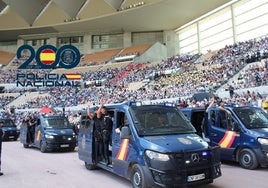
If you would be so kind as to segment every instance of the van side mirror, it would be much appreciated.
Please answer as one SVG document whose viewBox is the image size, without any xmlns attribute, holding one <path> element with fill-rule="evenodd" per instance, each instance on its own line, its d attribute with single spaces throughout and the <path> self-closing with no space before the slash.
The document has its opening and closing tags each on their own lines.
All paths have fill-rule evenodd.
<svg viewBox="0 0 268 188">
<path fill-rule="evenodd" d="M 123 126 L 121 129 L 121 135 L 120 135 L 122 139 L 129 139 L 131 135 L 130 130 L 128 126 Z"/>
</svg>

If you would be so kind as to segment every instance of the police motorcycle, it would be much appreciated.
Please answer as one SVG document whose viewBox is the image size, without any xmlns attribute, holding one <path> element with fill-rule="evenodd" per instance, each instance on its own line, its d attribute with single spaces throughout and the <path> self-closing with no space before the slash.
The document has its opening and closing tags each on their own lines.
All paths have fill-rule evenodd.
<svg viewBox="0 0 268 188">
<path fill-rule="evenodd" d="M 93 121 L 89 119 L 86 112 L 82 112 L 79 132 L 78 137 L 78 156 L 80 160 L 84 161 L 86 169 L 91 170 L 101 168 L 125 178 L 131 181 L 133 187 L 145 188 L 148 187 L 186 187 L 190 185 L 196 185 L 212 183 L 214 179 L 221 176 L 220 147 L 216 144 L 208 143 L 198 136 L 195 129 L 177 107 L 163 104 L 159 105 L 143 105 L 141 102 L 133 102 L 104 105 L 113 121 L 113 125 L 109 150 L 110 163 L 108 165 L 100 159 L 96 159 L 94 132 L 95 127 Z M 122 125 L 123 119 L 128 119 L 128 125 Z M 120 132 L 115 131 L 120 127 Z"/>
</svg>

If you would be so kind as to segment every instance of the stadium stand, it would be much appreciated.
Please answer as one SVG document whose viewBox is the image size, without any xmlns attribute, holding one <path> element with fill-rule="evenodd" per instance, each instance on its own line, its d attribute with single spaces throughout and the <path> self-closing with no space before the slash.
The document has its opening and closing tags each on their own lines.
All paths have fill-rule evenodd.
<svg viewBox="0 0 268 188">
<path fill-rule="evenodd" d="M 117 61 L 125 61 L 127 59 L 133 59 L 137 56 L 139 56 L 139 55 L 144 53 L 147 49 L 149 49 L 151 45 L 149 44 L 144 44 L 146 45 L 141 45 L 128 47 L 123 49 L 114 59 Z"/>
<path fill-rule="evenodd" d="M 194 93 L 201 92 L 211 92 L 219 95 L 227 100 L 231 100 L 228 89 L 231 84 L 235 88 L 236 98 L 245 98 L 248 103 L 252 103 L 252 99 L 257 100 L 263 99 L 267 93 L 268 78 L 267 74 L 268 54 L 268 39 L 266 35 L 260 39 L 251 39 L 231 45 L 227 45 L 221 49 L 213 51 L 209 51 L 205 54 L 193 54 L 189 53 L 185 54 L 175 55 L 161 61 L 142 61 L 135 64 L 131 61 L 125 61 L 130 57 L 133 59 L 147 51 L 153 44 L 145 44 L 123 48 L 110 49 L 87 54 L 84 54 L 79 66 L 69 70 L 57 68 L 52 70 L 50 73 L 64 74 L 65 73 L 78 73 L 82 75 L 84 85 L 80 88 L 63 87 L 61 88 L 43 88 L 41 95 L 38 87 L 34 89 L 28 88 L 8 89 L 6 94 L 2 94 L 1 102 L 2 106 L 15 106 L 19 109 L 30 108 L 37 108 L 44 105 L 48 105 L 54 107 L 73 107 L 83 105 L 90 101 L 97 105 L 103 97 L 107 103 L 115 103 L 130 100 L 156 101 L 167 100 L 186 106 L 196 105 L 196 101 L 192 101 L 191 97 Z M 1 74 L 0 77 L 1 83 L 7 83 L 15 85 L 16 81 L 15 74 L 20 71 L 16 68 L 21 64 L 20 60 L 14 59 L 7 70 L 0 70 Z M 129 6 L 134 1 L 125 1 L 125 6 Z M 115 59 L 125 62 L 114 62 Z M 206 101 L 197 101 L 204 104 Z"/>
<path fill-rule="evenodd" d="M 117 55 L 121 50 L 122 49 L 113 49 L 109 50 L 106 50 L 98 52 L 92 53 L 87 54 L 83 56 L 82 60 L 79 65 L 81 66 L 90 65 L 105 64 L 109 62 L 109 61 L 113 59 L 113 57 Z"/>
<path fill-rule="evenodd" d="M 5 66 L 9 64 L 11 60 L 16 56 L 14 55 L 16 54 L 3 51 L 0 51 L 0 69 L 1 67 L 1 66 Z"/>
</svg>

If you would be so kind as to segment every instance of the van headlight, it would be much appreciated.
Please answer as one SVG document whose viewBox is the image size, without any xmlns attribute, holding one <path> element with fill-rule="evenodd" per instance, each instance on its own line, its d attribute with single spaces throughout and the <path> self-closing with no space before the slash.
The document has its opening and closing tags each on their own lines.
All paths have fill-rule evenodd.
<svg viewBox="0 0 268 188">
<path fill-rule="evenodd" d="M 262 145 L 268 145 L 268 139 L 262 138 L 258 138 L 258 142 Z"/>
<path fill-rule="evenodd" d="M 48 139 L 53 139 L 55 137 L 52 135 L 45 134 L 45 137 Z"/>
<path fill-rule="evenodd" d="M 152 160 L 164 161 L 168 161 L 169 160 L 169 156 L 166 154 L 164 154 L 148 150 L 145 152 L 145 153 L 147 157 L 151 159 Z"/>
</svg>

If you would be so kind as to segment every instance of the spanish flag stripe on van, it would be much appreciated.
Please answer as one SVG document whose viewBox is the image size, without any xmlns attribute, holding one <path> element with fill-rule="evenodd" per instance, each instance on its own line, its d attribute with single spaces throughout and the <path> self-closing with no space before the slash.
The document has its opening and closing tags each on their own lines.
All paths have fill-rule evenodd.
<svg viewBox="0 0 268 188">
<path fill-rule="evenodd" d="M 223 148 L 230 148 L 232 145 L 235 139 L 236 135 L 236 133 L 232 131 L 227 131 L 222 139 L 220 140 L 219 145 Z"/>
<path fill-rule="evenodd" d="M 39 129 L 37 133 L 36 140 L 39 141 L 40 140 L 41 132 Z"/>
<path fill-rule="evenodd" d="M 123 139 L 121 142 L 120 148 L 118 153 L 117 154 L 116 158 L 120 160 L 126 160 L 127 152 L 128 154 L 129 139 Z"/>
</svg>

